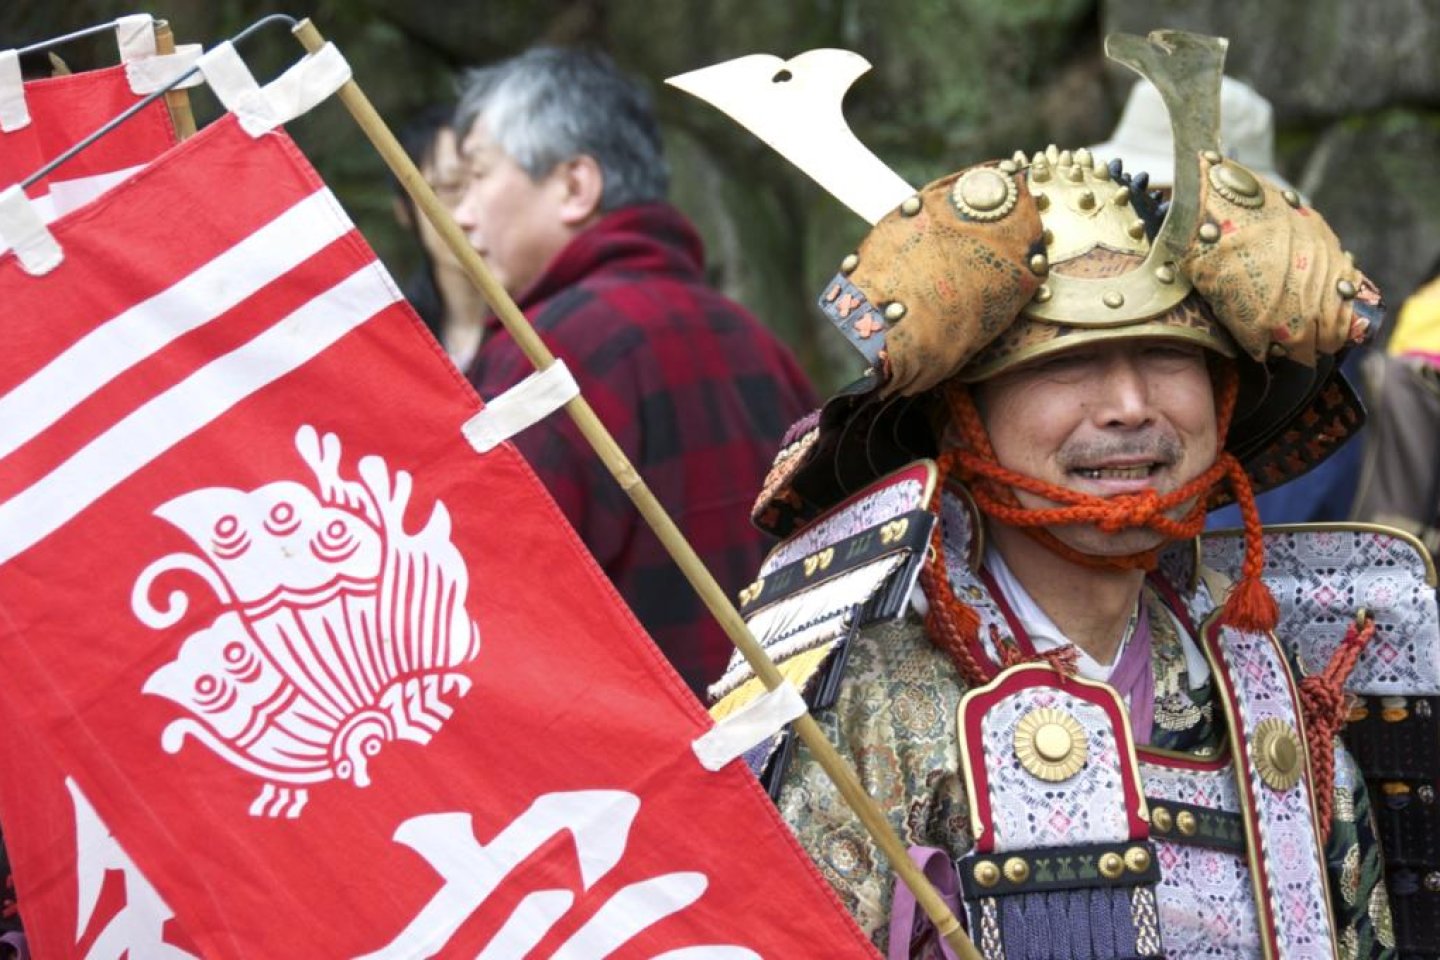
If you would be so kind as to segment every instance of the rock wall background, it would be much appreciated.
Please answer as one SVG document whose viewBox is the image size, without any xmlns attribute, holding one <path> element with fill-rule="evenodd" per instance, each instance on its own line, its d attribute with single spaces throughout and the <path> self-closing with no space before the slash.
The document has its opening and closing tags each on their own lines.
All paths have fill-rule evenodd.
<svg viewBox="0 0 1440 960">
<path fill-rule="evenodd" d="M 102 1 L 9 0 L 0 10 L 0 46 L 17 46 L 141 9 L 170 20 L 180 41 L 216 42 L 268 12 L 307 16 L 345 52 L 361 85 L 393 125 L 420 105 L 448 95 L 457 69 L 504 56 L 535 42 L 586 43 L 604 47 L 623 67 L 652 81 L 674 168 L 673 199 L 697 221 L 708 243 L 714 280 L 768 322 L 790 342 L 824 390 L 854 377 L 860 366 L 818 316 L 813 298 L 865 232 L 861 221 L 713 109 L 661 84 L 664 77 L 755 51 L 787 56 L 822 45 L 861 52 L 875 67 L 851 89 L 845 112 L 859 138 L 915 185 L 971 163 L 1051 143 L 1080 147 L 1109 137 L 1132 76 L 1102 59 L 1103 35 L 1175 27 L 1230 37 L 1227 72 L 1250 83 L 1275 104 L 1280 171 L 1310 197 L 1395 305 L 1420 282 L 1440 251 L 1440 0 L 793 0 L 696 0 L 668 5 L 632 0 L 517 0 L 482 2 L 339 0 L 286 4 L 232 0 L 159 0 L 149 7 Z M 413 245 L 391 216 L 391 187 L 382 165 L 339 104 L 331 101 L 291 129 L 394 272 L 403 276 L 415 262 Z M 298 56 L 299 46 L 276 26 L 240 48 L 263 80 Z M 60 52 L 76 68 L 114 61 L 112 39 L 67 44 Z M 203 92 L 196 99 L 202 119 L 216 110 Z"/>
</svg>

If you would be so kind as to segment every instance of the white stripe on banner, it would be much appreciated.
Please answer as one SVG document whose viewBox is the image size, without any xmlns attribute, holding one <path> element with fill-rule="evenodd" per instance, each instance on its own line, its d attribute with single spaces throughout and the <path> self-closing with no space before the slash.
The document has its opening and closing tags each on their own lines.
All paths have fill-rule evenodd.
<svg viewBox="0 0 1440 960">
<path fill-rule="evenodd" d="M 380 264 L 372 262 L 313 299 L 241 347 L 214 360 L 179 383 L 140 406 L 48 474 L 0 506 L 0 566 L 73 519 L 80 512 L 176 444 L 201 429 L 248 396 L 298 368 L 402 296 Z"/>
<path fill-rule="evenodd" d="M 59 217 L 93 200 L 144 168 L 144 163 L 110 173 L 74 178 L 62 181 L 48 180 L 42 184 L 49 191 L 31 201 L 44 224 L 49 224 Z M 10 249 L 4 238 L 0 236 L 0 256 Z"/>
<path fill-rule="evenodd" d="M 50 195 L 53 199 L 56 217 L 62 216 L 95 199 L 145 168 L 146 164 L 139 164 L 110 172 L 66 179 L 57 179 L 52 176 L 47 182 Z"/>
<path fill-rule="evenodd" d="M 96 327 L 40 370 L 0 398 L 0 460 L 58 421 L 97 389 L 183 335 L 220 316 L 354 228 L 331 193 L 324 188 L 301 201 L 263 227 L 168 288 Z"/>
</svg>

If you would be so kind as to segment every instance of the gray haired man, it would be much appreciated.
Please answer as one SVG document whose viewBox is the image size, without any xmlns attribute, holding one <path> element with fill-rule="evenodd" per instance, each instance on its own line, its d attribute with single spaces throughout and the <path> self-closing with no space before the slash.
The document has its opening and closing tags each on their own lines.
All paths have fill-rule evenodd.
<svg viewBox="0 0 1440 960">
<path fill-rule="evenodd" d="M 787 349 L 746 311 L 705 284 L 701 240 L 682 214 L 664 201 L 668 176 L 648 93 L 599 53 L 541 48 L 467 75 L 456 122 L 470 179 L 455 218 L 554 353 L 566 363 L 597 413 L 722 586 L 733 594 L 743 587 L 764 553 L 762 538 L 747 522 L 749 506 L 788 424 L 816 405 L 810 385 Z M 552 417 L 516 437 L 519 447 L 611 580 L 693 691 L 723 671 L 731 645 L 668 556 L 568 419 Z M 492 317 L 468 375 L 482 396 L 490 399 L 530 373 L 529 363 Z"/>
</svg>

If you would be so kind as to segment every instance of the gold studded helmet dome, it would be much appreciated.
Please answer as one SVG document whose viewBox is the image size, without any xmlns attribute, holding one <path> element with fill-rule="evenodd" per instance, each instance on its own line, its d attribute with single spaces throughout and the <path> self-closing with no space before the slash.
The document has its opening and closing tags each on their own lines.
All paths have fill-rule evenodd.
<svg viewBox="0 0 1440 960">
<path fill-rule="evenodd" d="M 1107 164 L 1094 158 L 1088 150 L 1062 151 L 1053 146 L 1029 159 L 1018 153 L 1006 167 L 1024 170 L 1026 185 L 1041 216 L 1044 253 L 1033 254 L 1026 266 L 1042 280 L 1029 306 L 953 375 L 965 382 L 978 382 L 1025 363 L 1088 343 L 1137 338 L 1167 340 L 1198 345 L 1230 359 L 1237 355 L 1236 345 L 1202 299 L 1189 288 L 1172 263 L 1152 257 L 1152 235 L 1160 217 L 1155 198 L 1145 192 L 1142 181 L 1133 183 L 1119 162 Z M 1073 294 L 1065 285 L 1068 279 L 1100 281 Z M 1064 299 L 1058 308 L 1039 315 L 1037 309 L 1055 301 L 1057 287 Z M 964 177 L 956 187 L 956 202 L 970 207 L 961 189 Z M 1135 299 L 1145 303 L 1140 309 L 1125 309 Z"/>
</svg>

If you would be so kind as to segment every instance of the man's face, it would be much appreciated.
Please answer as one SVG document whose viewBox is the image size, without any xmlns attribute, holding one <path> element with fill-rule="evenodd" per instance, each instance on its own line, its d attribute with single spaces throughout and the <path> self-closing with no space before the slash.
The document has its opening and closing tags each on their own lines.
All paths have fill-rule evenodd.
<svg viewBox="0 0 1440 960">
<path fill-rule="evenodd" d="M 1218 453 L 1215 396 L 1203 348 L 1161 340 L 1117 340 L 1083 345 L 1003 373 L 975 387 L 975 397 L 999 464 L 1028 476 L 1089 495 L 1107 497 L 1151 489 L 1162 495 L 1181 487 L 1212 466 Z M 1050 527 L 1057 539 L 1086 554 L 1117 556 L 1151 549 L 1163 541 L 1161 535 L 1144 527 L 1106 535 L 1090 524 Z M 1058 504 L 1022 490 L 1014 491 L 1022 506 L 1045 509 Z M 1194 504 L 1185 504 L 1169 514 L 1178 519 Z"/>
<path fill-rule="evenodd" d="M 491 139 L 483 120 L 477 120 L 462 142 L 461 151 L 468 168 L 468 184 L 455 212 L 455 219 L 507 292 L 516 297 L 537 279 L 556 254 L 567 244 L 572 234 L 562 219 L 561 207 L 565 199 L 565 184 L 559 168 L 536 181 Z"/>
</svg>

